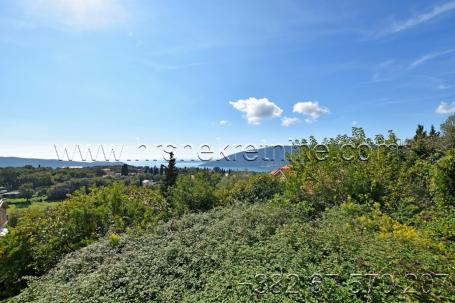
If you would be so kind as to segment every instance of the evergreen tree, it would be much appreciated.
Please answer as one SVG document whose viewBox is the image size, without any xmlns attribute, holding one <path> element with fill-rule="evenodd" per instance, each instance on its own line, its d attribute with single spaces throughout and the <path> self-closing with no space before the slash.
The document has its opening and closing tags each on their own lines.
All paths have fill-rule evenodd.
<svg viewBox="0 0 455 303">
<path fill-rule="evenodd" d="M 122 168 L 121 169 L 121 175 L 124 176 L 128 176 L 129 171 L 128 170 L 128 166 L 127 164 L 123 164 Z"/>
<path fill-rule="evenodd" d="M 176 160 L 174 157 L 174 156 L 173 152 L 170 152 L 170 157 L 168 161 L 168 165 L 165 169 L 165 174 L 164 185 L 165 189 L 169 188 L 169 187 L 174 185 L 176 181 L 177 173 L 177 169 L 175 165 Z"/>
<path fill-rule="evenodd" d="M 416 141 L 420 139 L 422 139 L 428 136 L 427 135 L 427 134 L 425 130 L 424 131 L 424 126 L 419 124 L 417 127 L 415 137 L 414 135 L 414 140 Z"/>
<path fill-rule="evenodd" d="M 436 131 L 435 127 L 432 125 L 430 130 L 428 134 L 424 129 L 424 125 L 418 125 L 413 139 L 408 140 L 408 145 L 413 152 L 421 159 L 427 159 L 431 158 L 435 160 L 442 156 L 440 145 L 440 133 Z"/>
<path fill-rule="evenodd" d="M 431 125 L 431 128 L 429 134 L 430 137 L 438 137 L 440 136 L 440 132 L 437 132 L 435 129 L 434 125 Z"/>
</svg>

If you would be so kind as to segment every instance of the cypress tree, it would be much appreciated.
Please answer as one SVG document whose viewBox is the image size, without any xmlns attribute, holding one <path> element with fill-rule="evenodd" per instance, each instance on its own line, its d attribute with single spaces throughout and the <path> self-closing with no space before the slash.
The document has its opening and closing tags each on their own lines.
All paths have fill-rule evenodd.
<svg viewBox="0 0 455 303">
<path fill-rule="evenodd" d="M 121 169 L 121 175 L 124 176 L 128 176 L 128 166 L 127 164 L 123 164 L 122 168 Z"/>
<path fill-rule="evenodd" d="M 170 152 L 170 157 L 168 161 L 168 165 L 165 169 L 165 174 L 164 185 L 166 189 L 169 187 L 174 185 L 176 181 L 177 173 L 177 169 L 175 165 L 176 160 L 174 157 L 174 156 L 173 152 Z"/>
</svg>

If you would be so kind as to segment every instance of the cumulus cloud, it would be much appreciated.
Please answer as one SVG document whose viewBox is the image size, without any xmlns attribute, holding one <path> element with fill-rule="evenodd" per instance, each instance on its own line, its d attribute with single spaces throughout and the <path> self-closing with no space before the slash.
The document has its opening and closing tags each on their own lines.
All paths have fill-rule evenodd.
<svg viewBox="0 0 455 303">
<path fill-rule="evenodd" d="M 228 121 L 224 120 L 220 120 L 219 123 L 219 125 L 227 125 L 228 123 Z"/>
<path fill-rule="evenodd" d="M 318 102 L 306 101 L 302 102 L 299 102 L 295 104 L 294 103 L 293 112 L 294 112 L 302 114 L 306 117 L 305 121 L 309 123 L 316 121 L 321 115 L 329 113 L 329 109 L 325 107 L 321 106 L 320 106 Z"/>
<path fill-rule="evenodd" d="M 273 102 L 265 98 L 258 99 L 253 97 L 247 99 L 234 101 L 229 102 L 233 107 L 241 112 L 245 113 L 246 118 L 249 124 L 260 124 L 264 119 L 277 117 L 281 116 L 283 110 Z"/>
<path fill-rule="evenodd" d="M 449 104 L 445 102 L 441 102 L 437 108 L 436 108 L 435 112 L 439 114 L 451 114 L 455 113 L 455 102 L 453 102 L 450 104 Z"/>
<path fill-rule="evenodd" d="M 108 27 L 124 21 L 126 17 L 126 12 L 124 7 L 120 5 L 119 0 L 30 0 L 20 0 L 28 16 L 32 17 L 41 22 L 49 23 L 71 29 L 78 30 L 95 30 Z"/>
<path fill-rule="evenodd" d="M 287 127 L 298 123 L 299 122 L 299 118 L 287 117 L 286 116 L 282 118 L 281 123 L 282 126 L 286 126 Z"/>
</svg>

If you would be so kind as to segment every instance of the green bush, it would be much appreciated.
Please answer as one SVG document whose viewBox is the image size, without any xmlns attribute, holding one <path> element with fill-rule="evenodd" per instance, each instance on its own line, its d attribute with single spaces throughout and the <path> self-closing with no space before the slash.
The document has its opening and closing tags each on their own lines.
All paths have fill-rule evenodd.
<svg viewBox="0 0 455 303">
<path fill-rule="evenodd" d="M 186 211 L 202 211 L 210 209 L 217 203 L 217 199 L 214 193 L 215 187 L 215 181 L 211 181 L 209 174 L 201 172 L 193 175 L 179 175 L 177 178 L 176 184 L 171 188 L 169 197 L 174 210 L 178 213 L 182 213 Z"/>
<path fill-rule="evenodd" d="M 455 148 L 448 151 L 446 156 L 441 159 L 435 164 L 433 172 L 433 189 L 436 193 L 440 199 L 440 201 L 446 201 L 452 206 L 454 206 L 455 196 Z"/>
<path fill-rule="evenodd" d="M 101 188 L 93 188 L 88 195 L 83 191 L 76 192 L 70 199 L 53 207 L 39 208 L 33 207 L 22 210 L 19 216 L 15 217 L 15 225 L 10 227 L 10 232 L 4 237 L 0 237 L 0 297 L 6 297 L 15 293 L 25 285 L 24 277 L 30 275 L 40 275 L 46 272 L 68 253 L 75 251 L 97 240 L 109 231 L 116 232 L 124 232 L 132 228 L 137 230 L 145 228 L 168 218 L 170 212 L 166 201 L 157 190 L 133 187 L 129 188 L 117 183 L 109 187 Z"/>
<path fill-rule="evenodd" d="M 71 193 L 71 189 L 69 185 L 64 183 L 60 184 L 58 184 L 50 187 L 47 191 L 47 197 L 49 201 L 53 201 L 62 200 L 66 199 L 67 195 Z"/>
<path fill-rule="evenodd" d="M 239 182 L 235 184 L 231 193 L 232 197 L 237 200 L 249 203 L 253 203 L 264 202 L 272 198 L 276 194 L 282 193 L 282 185 L 281 181 L 278 177 L 267 174 L 255 174 L 249 178 L 246 182 Z"/>
<path fill-rule="evenodd" d="M 362 129 L 354 128 L 352 136 L 339 136 L 333 139 L 326 139 L 322 142 L 328 149 L 324 159 L 318 158 L 308 153 L 308 149 L 302 149 L 290 156 L 292 170 L 287 176 L 285 184 L 285 196 L 296 203 L 307 201 L 317 214 L 328 207 L 339 205 L 348 199 L 352 199 L 358 203 L 370 205 L 374 202 L 379 202 L 382 208 L 401 221 L 409 220 L 420 212 L 434 205 L 433 193 L 437 190 L 431 188 L 432 174 L 437 175 L 437 188 L 449 188 L 451 178 L 449 166 L 450 155 L 435 164 L 432 160 L 418 158 L 407 148 L 398 146 L 395 135 L 390 132 L 388 137 L 378 136 L 374 139 L 366 137 Z M 309 150 L 314 150 L 318 146 L 318 142 L 313 138 L 308 141 L 304 140 L 296 145 L 310 146 Z M 350 145 L 357 148 L 342 148 Z M 442 166 L 434 172 L 436 166 Z"/>
<path fill-rule="evenodd" d="M 453 276 L 454 258 L 444 252 L 444 245 L 428 238 L 424 233 L 401 224 L 374 208 L 372 210 L 350 203 L 328 210 L 318 220 L 310 221 L 293 205 L 280 206 L 268 203 L 252 205 L 235 205 L 200 214 L 191 214 L 158 227 L 152 232 L 139 236 L 126 236 L 114 247 L 106 239 L 69 255 L 47 275 L 33 280 L 27 289 L 10 302 L 299 302 L 447 302 L 455 300 L 453 289 Z M 450 274 L 444 285 L 443 277 L 435 274 Z"/>
</svg>

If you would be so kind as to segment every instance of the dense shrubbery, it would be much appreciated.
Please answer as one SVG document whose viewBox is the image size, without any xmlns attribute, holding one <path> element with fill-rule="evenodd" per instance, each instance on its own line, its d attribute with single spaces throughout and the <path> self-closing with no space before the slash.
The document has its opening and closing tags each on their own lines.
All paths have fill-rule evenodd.
<svg viewBox="0 0 455 303">
<path fill-rule="evenodd" d="M 270 199 L 276 194 L 281 193 L 282 189 L 282 184 L 278 178 L 268 174 L 258 174 L 251 177 L 247 182 L 241 183 L 236 184 L 233 188 L 232 193 L 232 197 L 239 201 L 243 201 L 249 203 L 265 202 Z"/>
<path fill-rule="evenodd" d="M 83 188 L 75 193 L 66 201 L 55 206 L 44 208 L 31 207 L 12 214 L 9 234 L 5 237 L 0 238 L 0 282 L 1 288 L 0 297 L 9 297 L 25 286 L 24 276 L 40 275 L 48 271 L 65 255 L 89 244 L 109 233 L 123 233 L 127 231 L 137 231 L 155 225 L 160 221 L 192 211 L 205 211 L 219 204 L 220 198 L 216 189 L 227 192 L 231 184 L 228 180 L 234 178 L 238 184 L 237 177 L 224 176 L 220 173 L 199 172 L 194 174 L 180 175 L 175 185 L 163 194 L 158 188 L 141 188 L 133 186 L 128 187 L 120 183 L 104 187 Z M 253 197 L 252 193 L 260 193 L 261 180 L 268 180 L 265 185 L 277 184 L 268 176 L 258 176 L 247 179 L 240 178 L 242 186 L 234 186 L 236 197 Z M 271 187 L 255 200 L 271 197 L 275 190 Z M 241 172 L 236 176 L 243 176 Z"/>
<path fill-rule="evenodd" d="M 88 194 L 83 190 L 76 193 L 68 200 L 54 207 L 42 208 L 29 208 L 21 212 L 20 218 L 15 218 L 14 226 L 6 237 L 0 237 L 0 283 L 3 297 L 14 293 L 25 284 L 22 278 L 26 275 L 38 275 L 44 273 L 54 265 L 66 254 L 85 246 L 103 236 L 110 230 L 117 232 L 124 232 L 131 228 L 144 228 L 168 217 L 168 206 L 161 193 L 156 190 L 132 187 L 128 188 L 118 183 L 110 187 L 100 188 L 95 188 Z"/>
<path fill-rule="evenodd" d="M 182 175 L 177 178 L 176 185 L 171 188 L 169 199 L 172 202 L 174 209 L 181 213 L 187 211 L 202 211 L 210 209 L 215 206 L 232 204 L 239 201 L 247 203 L 251 203 L 264 202 L 270 199 L 276 194 L 281 192 L 282 183 L 279 179 L 268 174 L 255 174 L 235 173 L 231 175 L 223 175 L 215 173 L 200 172 L 194 175 Z"/>
<path fill-rule="evenodd" d="M 237 173 L 224 177 L 217 185 L 215 192 L 217 199 L 217 205 L 229 205 L 240 201 L 241 202 L 254 203 L 267 201 L 277 194 L 281 193 L 283 184 L 282 180 L 268 174 L 253 174 L 253 175 L 245 173 L 241 174 Z"/>
<path fill-rule="evenodd" d="M 200 172 L 194 175 L 182 175 L 178 177 L 175 185 L 170 190 L 170 201 L 172 201 L 173 208 L 179 213 L 190 210 L 191 211 L 202 211 L 210 209 L 218 202 L 214 192 L 215 187 L 219 179 L 219 174 L 214 175 L 209 173 Z"/>
<path fill-rule="evenodd" d="M 443 243 L 429 239 L 424 232 L 400 224 L 378 210 L 360 206 L 351 202 L 329 210 L 319 219 L 311 223 L 294 205 L 259 204 L 250 206 L 244 204 L 218 209 L 202 214 L 184 216 L 181 220 L 174 220 L 143 236 L 124 236 L 113 246 L 110 239 L 95 244 L 71 254 L 47 275 L 32 282 L 26 290 L 11 302 L 245 302 L 286 302 L 294 300 L 301 302 L 417 302 L 442 302 L 455 299 L 450 278 L 444 282 L 442 277 L 432 276 L 433 284 L 426 280 L 428 273 L 447 273 L 449 268 L 455 266 L 454 259 L 448 256 Z M 368 274 L 377 274 L 376 280 L 370 285 Z M 410 273 L 415 273 L 418 279 L 415 284 Z M 403 293 L 411 285 L 410 289 Z"/>
<path fill-rule="evenodd" d="M 433 170 L 432 187 L 433 192 L 438 195 L 438 198 L 442 201 L 446 201 L 454 207 L 455 201 L 455 149 L 452 149 L 447 152 L 446 156 L 439 160 L 435 165 Z"/>
<path fill-rule="evenodd" d="M 411 140 L 409 148 L 405 146 L 399 146 L 395 136 L 391 131 L 387 138 L 378 135 L 375 139 L 367 138 L 361 129 L 354 128 L 352 137 L 342 136 L 332 139 L 326 139 L 321 143 L 328 147 L 324 156 L 325 160 L 318 159 L 308 153 L 308 149 L 302 149 L 291 156 L 292 172 L 288 174 L 285 191 L 286 197 L 295 202 L 304 201 L 317 213 L 329 206 L 338 205 L 349 198 L 361 204 L 371 205 L 375 202 L 379 203 L 382 209 L 388 212 L 393 216 L 402 220 L 407 220 L 422 211 L 434 206 L 438 201 L 444 205 L 451 204 L 453 200 L 454 168 L 454 150 L 448 149 L 443 151 L 439 150 L 429 154 L 423 151 L 427 145 L 419 146 L 417 153 L 413 148 L 415 142 Z M 314 149 L 319 143 L 311 137 L 309 142 L 305 140 L 300 141 L 295 144 Z M 345 154 L 350 150 L 341 146 L 359 146 L 363 144 L 369 147 L 352 149 L 351 153 Z M 365 161 L 360 157 L 369 158 Z"/>
</svg>

